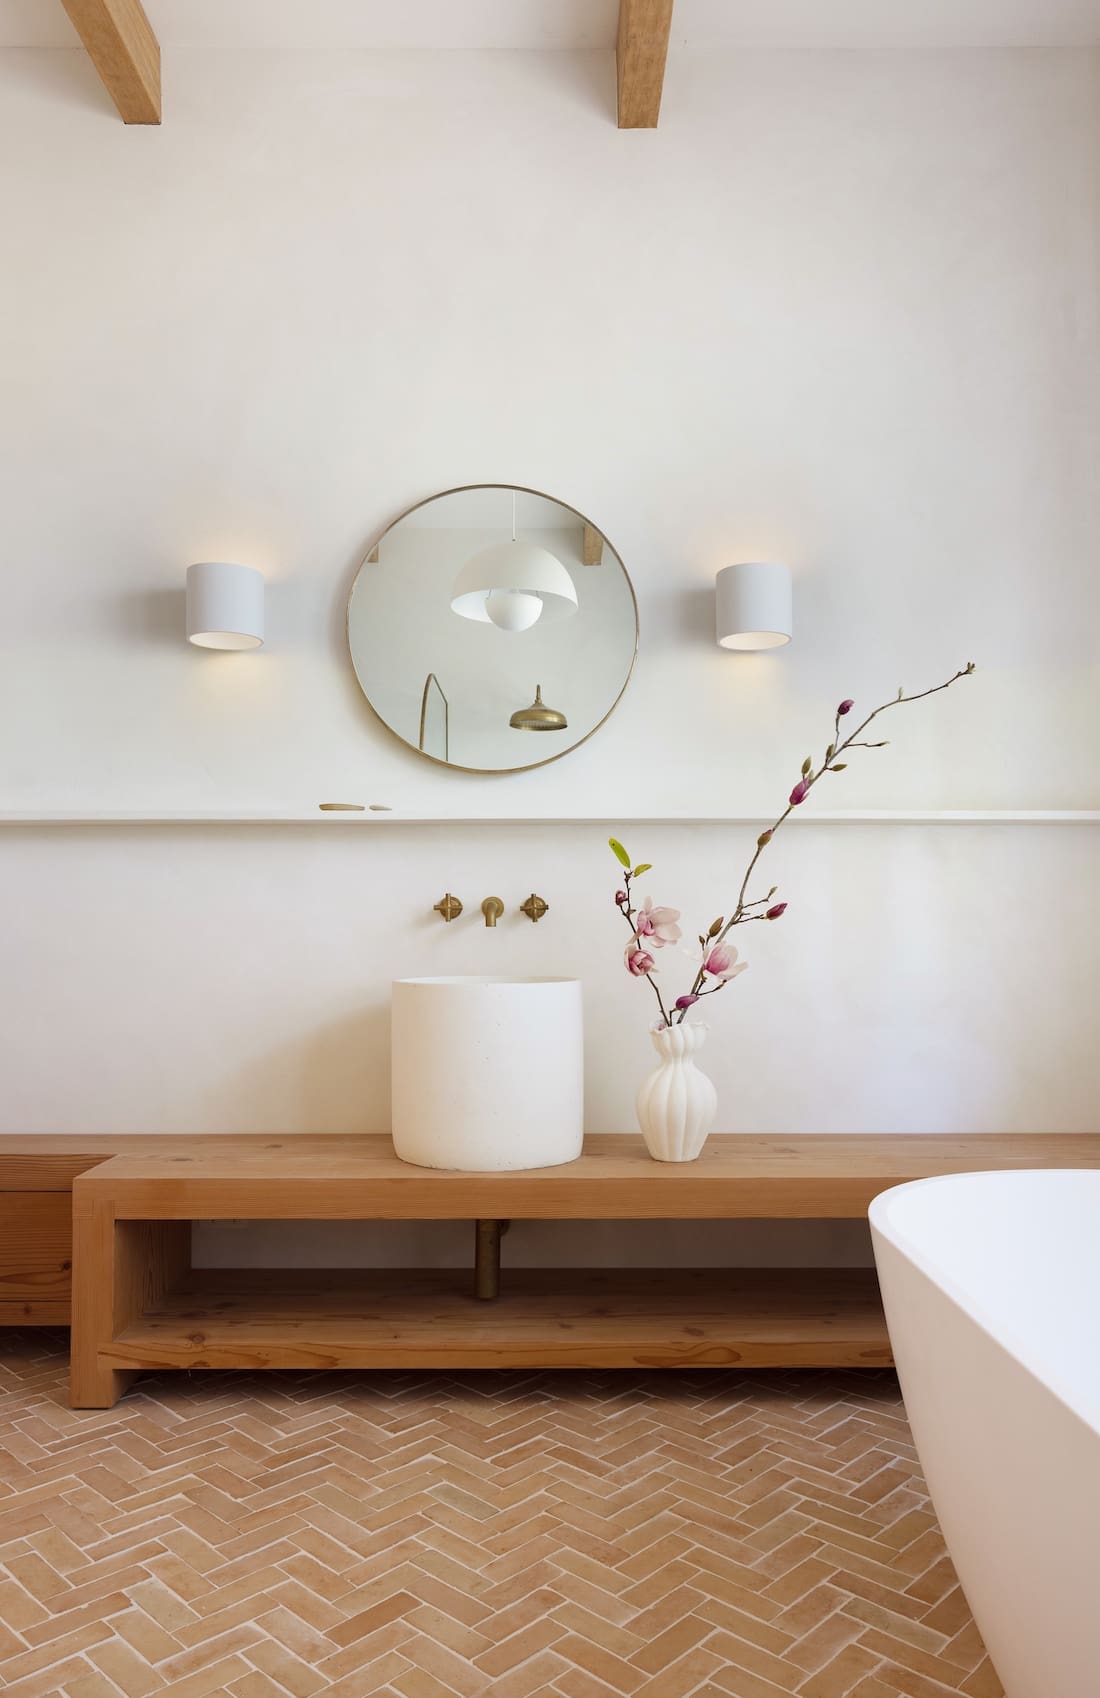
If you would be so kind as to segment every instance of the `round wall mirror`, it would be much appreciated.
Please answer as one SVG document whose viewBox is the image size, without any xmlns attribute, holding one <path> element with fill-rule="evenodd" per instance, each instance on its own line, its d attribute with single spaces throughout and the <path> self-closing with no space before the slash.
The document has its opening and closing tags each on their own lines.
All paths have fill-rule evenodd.
<svg viewBox="0 0 1100 1698">
<path fill-rule="evenodd" d="M 634 592 L 622 563 L 600 530 L 576 510 L 543 494 L 510 485 L 477 485 L 444 492 L 409 509 L 381 535 L 356 575 L 348 603 L 348 641 L 356 676 L 373 711 L 407 745 L 437 762 L 479 773 L 523 770 L 556 759 L 587 739 L 606 720 L 625 690 L 637 650 L 638 624 Z"/>
</svg>

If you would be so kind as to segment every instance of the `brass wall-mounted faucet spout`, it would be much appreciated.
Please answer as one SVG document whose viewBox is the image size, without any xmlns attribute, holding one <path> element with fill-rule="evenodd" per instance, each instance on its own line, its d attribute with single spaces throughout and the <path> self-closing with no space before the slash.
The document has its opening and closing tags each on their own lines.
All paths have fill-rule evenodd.
<svg viewBox="0 0 1100 1698">
<path fill-rule="evenodd" d="M 495 927 L 498 920 L 504 913 L 504 905 L 501 899 L 495 896 L 491 896 L 484 899 L 481 905 L 481 909 L 485 919 L 486 927 Z"/>
</svg>

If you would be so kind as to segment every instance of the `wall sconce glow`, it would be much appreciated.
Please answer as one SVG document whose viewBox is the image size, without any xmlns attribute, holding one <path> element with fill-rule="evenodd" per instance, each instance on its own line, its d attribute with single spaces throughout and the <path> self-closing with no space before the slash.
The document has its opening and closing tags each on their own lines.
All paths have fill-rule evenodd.
<svg viewBox="0 0 1100 1698">
<path fill-rule="evenodd" d="M 791 571 L 784 565 L 772 562 L 742 562 L 723 568 L 716 576 L 716 632 L 718 645 L 731 650 L 758 651 L 783 646 L 791 640 L 793 623 Z"/>
<path fill-rule="evenodd" d="M 200 562 L 187 567 L 186 626 L 188 640 L 197 646 L 221 650 L 249 650 L 261 647 L 264 640 L 264 577 L 257 569 L 237 563 L 223 562 Z"/>
</svg>

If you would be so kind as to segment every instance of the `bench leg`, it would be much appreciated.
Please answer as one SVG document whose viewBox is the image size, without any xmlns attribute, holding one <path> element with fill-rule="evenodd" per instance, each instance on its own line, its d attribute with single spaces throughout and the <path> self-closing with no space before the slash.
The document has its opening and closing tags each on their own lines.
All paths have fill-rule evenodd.
<svg viewBox="0 0 1100 1698">
<path fill-rule="evenodd" d="M 74 1187 L 73 1244 L 73 1280 L 70 1401 L 73 1408 L 103 1409 L 112 1407 L 141 1370 L 122 1368 L 103 1362 L 102 1355 L 119 1333 L 188 1269 L 190 1258 L 190 1222 L 116 1220 L 110 1199 L 79 1195 L 79 1180 Z"/>
</svg>

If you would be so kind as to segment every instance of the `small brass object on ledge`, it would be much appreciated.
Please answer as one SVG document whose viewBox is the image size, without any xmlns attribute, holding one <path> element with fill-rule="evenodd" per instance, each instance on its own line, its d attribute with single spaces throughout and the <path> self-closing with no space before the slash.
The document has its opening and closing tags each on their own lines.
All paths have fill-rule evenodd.
<svg viewBox="0 0 1100 1698">
<path fill-rule="evenodd" d="M 533 892 L 520 907 L 520 911 L 527 915 L 533 923 L 537 923 L 548 911 L 550 905 L 540 896 Z"/>
<path fill-rule="evenodd" d="M 447 923 L 460 916 L 463 910 L 463 904 L 458 898 L 447 892 L 441 900 L 434 905 L 434 911 L 440 914 Z"/>
<path fill-rule="evenodd" d="M 502 900 L 494 895 L 484 899 L 481 905 L 481 909 L 485 919 L 485 926 L 490 927 L 495 927 L 498 920 L 504 913 L 504 905 Z"/>
</svg>

